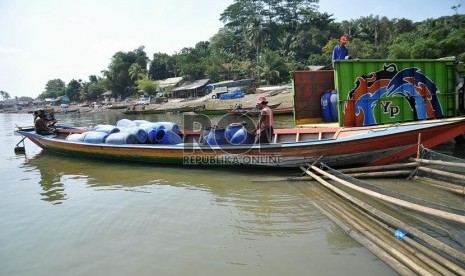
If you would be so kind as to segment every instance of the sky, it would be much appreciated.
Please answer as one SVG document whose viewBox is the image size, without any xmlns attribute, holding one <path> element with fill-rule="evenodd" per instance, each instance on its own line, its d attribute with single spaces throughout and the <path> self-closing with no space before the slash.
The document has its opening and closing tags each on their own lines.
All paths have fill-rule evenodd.
<svg viewBox="0 0 465 276">
<path fill-rule="evenodd" d="M 234 0 L 82 0 L 0 0 L 0 90 L 7 92 L 12 98 L 26 96 L 35 98 L 45 90 L 45 85 L 49 80 L 60 79 L 67 84 L 73 79 L 87 80 L 90 75 L 101 76 L 101 71 L 107 69 L 113 55 L 118 51 L 129 52 L 143 45 L 149 58 L 159 52 L 171 55 L 186 47 L 194 47 L 197 42 L 209 40 L 224 25 L 219 19 L 221 14 Z M 333 14 L 333 18 L 338 22 L 373 15 L 386 16 L 390 18 L 407 18 L 415 22 L 447 15 L 452 15 L 456 12 L 450 8 L 461 3 L 458 13 L 465 14 L 465 0 L 391 0 L 387 1 L 357 0 L 343 2 L 339 0 L 320 0 L 318 11 Z"/>
</svg>

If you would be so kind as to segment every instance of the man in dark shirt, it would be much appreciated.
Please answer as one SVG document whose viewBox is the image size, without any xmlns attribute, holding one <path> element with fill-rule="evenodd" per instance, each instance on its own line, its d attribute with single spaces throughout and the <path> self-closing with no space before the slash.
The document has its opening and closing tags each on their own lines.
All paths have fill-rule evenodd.
<svg viewBox="0 0 465 276">
<path fill-rule="evenodd" d="M 34 126 L 37 134 L 46 135 L 50 134 L 54 134 L 54 130 L 53 129 L 49 127 L 48 123 L 44 118 L 44 113 L 43 111 L 39 111 L 37 119 L 35 121 Z"/>
</svg>

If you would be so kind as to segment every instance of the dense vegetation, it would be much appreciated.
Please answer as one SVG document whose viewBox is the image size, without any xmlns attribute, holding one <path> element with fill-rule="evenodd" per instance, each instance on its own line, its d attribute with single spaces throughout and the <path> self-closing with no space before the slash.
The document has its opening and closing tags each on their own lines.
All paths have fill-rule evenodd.
<svg viewBox="0 0 465 276">
<path fill-rule="evenodd" d="M 96 100 L 104 91 L 111 90 L 114 96 L 123 98 L 135 96 L 141 91 L 154 95 L 158 89 L 155 81 L 171 77 L 182 76 L 191 80 L 208 78 L 214 82 L 229 79 L 236 79 L 254 77 L 261 83 L 274 84 L 288 82 L 290 77 L 289 71 L 305 68 L 310 65 L 329 65 L 333 47 L 337 44 L 340 36 L 344 34 L 348 36 L 351 57 L 363 59 L 400 59 L 438 58 L 455 55 L 461 61 L 465 60 L 465 15 L 457 14 L 457 7 L 451 7 L 456 11 L 455 15 L 415 22 L 408 19 L 390 19 L 372 15 L 348 21 L 336 22 L 331 14 L 318 12 L 318 0 L 236 0 L 219 16 L 224 25 L 209 41 L 200 41 L 192 48 L 183 48 L 180 52 L 170 55 L 163 53 L 154 53 L 150 59 L 142 46 L 130 52 L 118 52 L 113 55 L 111 62 L 101 77 L 91 75 L 87 81 L 79 80 L 71 80 L 67 85 L 60 79 L 51 80 L 46 84 L 44 92 L 40 94 L 40 98 L 54 97 L 66 94 L 73 101 Z"/>
</svg>

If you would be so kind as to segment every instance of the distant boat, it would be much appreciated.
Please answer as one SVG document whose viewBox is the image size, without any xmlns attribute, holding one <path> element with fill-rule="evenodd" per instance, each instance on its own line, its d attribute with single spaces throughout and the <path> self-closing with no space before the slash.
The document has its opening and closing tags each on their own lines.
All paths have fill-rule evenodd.
<svg viewBox="0 0 465 276">
<path fill-rule="evenodd" d="M 119 105 L 115 104 L 117 105 L 112 105 L 108 107 L 105 108 L 107 109 L 126 109 L 130 106 L 128 105 Z"/>
<path fill-rule="evenodd" d="M 200 108 L 198 106 L 194 107 L 190 106 L 186 106 L 184 107 L 173 108 L 163 109 L 150 109 L 130 110 L 124 110 L 123 113 L 127 115 L 131 115 L 148 114 L 156 114 L 175 113 L 180 113 L 193 111 L 198 108 Z"/>
<path fill-rule="evenodd" d="M 261 110 L 257 109 L 242 109 L 240 110 L 232 110 L 228 112 L 228 114 L 233 115 L 237 115 L 255 117 L 259 116 L 261 112 Z M 287 107 L 283 108 L 271 108 L 272 111 L 274 116 L 285 115 L 292 115 L 294 111 L 294 107 Z"/>
<path fill-rule="evenodd" d="M 74 108 L 76 109 L 66 109 L 65 108 L 64 113 L 79 113 L 80 111 L 80 109 L 78 108 Z"/>
<path fill-rule="evenodd" d="M 211 115 L 224 115 L 228 113 L 231 109 L 212 109 L 199 108 L 194 110 L 194 112 L 198 114 Z"/>
<path fill-rule="evenodd" d="M 202 107 L 199 108 L 194 110 L 194 112 L 198 114 L 211 115 L 220 115 L 231 114 L 233 111 L 234 110 L 230 108 L 224 109 L 206 109 Z M 277 103 L 279 104 L 275 104 L 268 106 L 272 109 L 277 107 L 281 105 L 281 103 Z M 247 108 L 249 109 L 239 109 L 242 110 L 252 110 L 252 108 Z"/>
</svg>

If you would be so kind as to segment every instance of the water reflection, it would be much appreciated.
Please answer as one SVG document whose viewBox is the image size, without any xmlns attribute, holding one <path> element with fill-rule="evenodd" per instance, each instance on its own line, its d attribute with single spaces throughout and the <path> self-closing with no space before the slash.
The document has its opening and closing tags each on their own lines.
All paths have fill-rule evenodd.
<svg viewBox="0 0 465 276">
<path fill-rule="evenodd" d="M 238 236 L 270 236 L 285 237 L 318 231 L 320 225 L 316 222 L 327 219 L 313 207 L 309 195 L 303 194 L 297 189 L 292 185 L 286 182 L 254 182 L 253 180 L 274 177 L 283 177 L 292 173 L 288 171 L 276 172 L 271 176 L 269 171 L 259 171 L 244 169 L 232 173 L 231 168 L 213 168 L 156 167 L 152 165 L 111 162 L 64 157 L 41 152 L 25 162 L 24 169 L 38 171 L 40 175 L 39 184 L 43 190 L 41 194 L 42 200 L 55 204 L 59 204 L 68 199 L 70 193 L 78 193 L 79 185 L 85 189 L 90 188 L 100 191 L 119 190 L 142 193 L 160 193 L 176 190 L 180 198 L 185 197 L 192 201 L 193 205 L 203 205 L 203 202 L 194 202 L 201 199 L 208 201 L 210 207 L 223 209 L 227 209 L 231 216 L 231 224 L 236 230 Z M 199 199 L 190 199 L 195 193 Z M 200 212 L 208 213 L 208 209 Z"/>
</svg>

